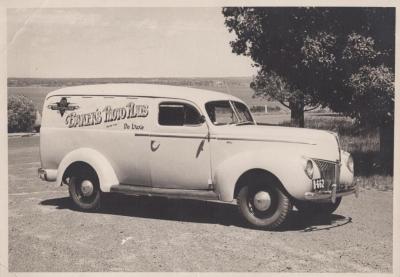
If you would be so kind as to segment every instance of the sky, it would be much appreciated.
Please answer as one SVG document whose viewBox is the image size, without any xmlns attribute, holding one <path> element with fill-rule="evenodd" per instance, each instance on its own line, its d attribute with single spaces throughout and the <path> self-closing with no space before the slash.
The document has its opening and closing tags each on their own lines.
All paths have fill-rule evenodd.
<svg viewBox="0 0 400 277">
<path fill-rule="evenodd" d="M 85 78 L 98 77 L 209 77 L 252 76 L 255 72 L 250 58 L 234 55 L 228 42 L 234 38 L 234 34 L 230 34 L 225 26 L 221 8 L 174 8 L 79 8 L 57 9 L 53 8 L 39 9 L 8 9 L 7 14 L 7 49 L 8 77 L 70 78 L 75 77 Z"/>
</svg>

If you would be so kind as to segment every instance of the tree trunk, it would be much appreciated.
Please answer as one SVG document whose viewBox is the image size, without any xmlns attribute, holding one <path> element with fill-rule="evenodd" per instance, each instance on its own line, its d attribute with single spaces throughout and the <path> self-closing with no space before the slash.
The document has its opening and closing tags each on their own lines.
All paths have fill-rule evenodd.
<svg viewBox="0 0 400 277">
<path fill-rule="evenodd" d="M 289 107 L 291 111 L 291 126 L 298 127 L 304 127 L 304 102 L 302 101 L 298 101 L 294 102 L 290 102 L 289 104 Z"/>
<path fill-rule="evenodd" d="M 379 128 L 380 140 L 380 159 L 383 167 L 388 174 L 392 174 L 393 170 L 393 166 L 394 136 L 394 124 L 390 124 L 381 125 Z"/>
</svg>

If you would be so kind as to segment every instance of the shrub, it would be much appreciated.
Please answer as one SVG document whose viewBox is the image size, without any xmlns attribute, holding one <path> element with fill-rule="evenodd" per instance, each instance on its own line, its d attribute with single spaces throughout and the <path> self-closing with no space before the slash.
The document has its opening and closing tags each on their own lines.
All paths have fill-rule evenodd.
<svg viewBox="0 0 400 277">
<path fill-rule="evenodd" d="M 22 95 L 10 95 L 8 98 L 8 132 L 22 132 L 31 131 L 36 119 L 36 109 L 32 101 L 28 98 Z"/>
</svg>

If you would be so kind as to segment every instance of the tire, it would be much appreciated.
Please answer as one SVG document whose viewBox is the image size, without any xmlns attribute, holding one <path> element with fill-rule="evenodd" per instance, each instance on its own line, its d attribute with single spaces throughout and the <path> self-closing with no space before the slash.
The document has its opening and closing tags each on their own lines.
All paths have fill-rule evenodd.
<svg viewBox="0 0 400 277">
<path fill-rule="evenodd" d="M 292 209 L 292 204 L 288 196 L 286 196 L 277 186 L 261 184 L 263 185 L 246 185 L 241 188 L 238 194 L 238 198 L 237 199 L 240 213 L 243 218 L 254 227 L 269 230 L 275 229 L 284 223 Z M 271 200 L 261 201 L 267 199 L 269 199 Z"/>
<path fill-rule="evenodd" d="M 331 202 L 321 203 L 306 201 L 296 201 L 295 204 L 296 208 L 302 213 L 307 214 L 316 214 L 329 215 L 333 213 L 339 206 L 341 202 L 342 198 L 338 197 L 334 203 Z"/>
<path fill-rule="evenodd" d="M 101 191 L 99 185 L 99 181 L 97 175 L 93 169 L 85 167 L 75 171 L 71 175 L 69 181 L 69 194 L 72 199 L 75 206 L 79 209 L 85 211 L 94 211 L 100 209 Z"/>
</svg>

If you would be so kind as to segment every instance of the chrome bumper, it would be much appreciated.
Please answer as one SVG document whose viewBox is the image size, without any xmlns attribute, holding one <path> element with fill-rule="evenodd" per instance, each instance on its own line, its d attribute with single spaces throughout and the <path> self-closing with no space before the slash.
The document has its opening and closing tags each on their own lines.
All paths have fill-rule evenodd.
<svg viewBox="0 0 400 277">
<path fill-rule="evenodd" d="M 52 169 L 48 169 L 38 168 L 38 176 L 41 180 L 48 181 L 55 181 L 57 177 L 57 170 Z"/>
<path fill-rule="evenodd" d="M 328 191 L 310 192 L 305 192 L 304 196 L 306 200 L 320 200 L 331 199 L 332 203 L 334 203 L 335 202 L 337 197 L 340 197 L 348 195 L 353 194 L 358 198 L 359 192 L 359 185 L 357 184 L 353 185 L 350 189 L 338 192 L 337 191 L 337 186 L 338 185 L 334 184 L 332 186 L 332 190 Z"/>
<path fill-rule="evenodd" d="M 41 180 L 47 181 L 47 175 L 46 170 L 42 168 L 38 168 L 38 175 Z"/>
</svg>

